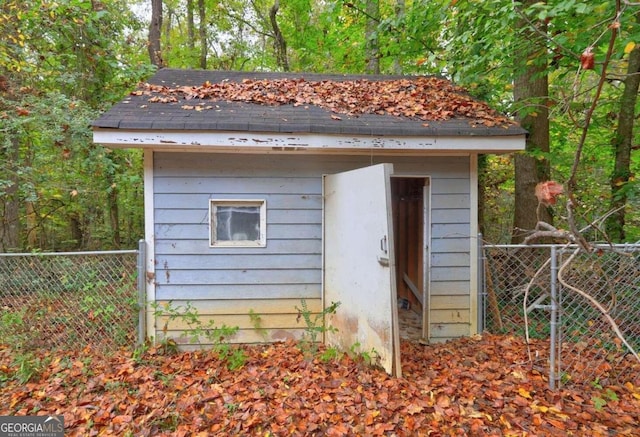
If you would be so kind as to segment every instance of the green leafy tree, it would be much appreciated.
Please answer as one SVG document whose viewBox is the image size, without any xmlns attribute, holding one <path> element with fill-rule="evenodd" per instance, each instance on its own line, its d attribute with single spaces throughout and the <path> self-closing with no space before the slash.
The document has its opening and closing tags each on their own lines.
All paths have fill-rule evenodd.
<svg viewBox="0 0 640 437">
<path fill-rule="evenodd" d="M 549 178 L 569 183 L 574 211 L 575 226 L 579 228 L 607 215 L 611 194 L 606 183 L 615 161 L 610 143 L 620 117 L 619 113 L 627 62 L 630 53 L 625 53 L 625 47 L 639 38 L 636 17 L 639 6 L 628 3 L 598 1 L 550 0 L 546 2 L 515 2 L 500 0 L 491 0 L 483 2 L 456 2 L 449 10 L 452 26 L 446 26 L 443 34 L 449 46 L 443 53 L 446 69 L 458 83 L 506 112 L 540 116 L 541 102 L 547 101 L 549 129 L 549 152 L 540 147 L 530 147 L 521 157 L 532 163 L 550 162 Z M 533 75 L 533 79 L 547 76 L 549 80 L 548 99 L 541 93 L 542 100 L 513 100 L 513 80 L 527 68 L 541 67 L 536 63 L 547 58 L 546 67 Z M 625 240 L 638 239 L 638 208 L 630 208 L 637 199 L 637 189 L 632 176 L 638 167 L 638 160 L 630 153 L 629 183 L 620 184 L 629 195 L 626 202 Z M 485 211 L 485 219 L 500 218 L 506 205 L 517 212 L 532 209 L 518 200 L 512 201 L 515 187 L 507 183 L 502 185 L 505 190 L 495 210 Z M 581 54 L 591 52 L 594 59 L 593 69 L 584 69 L 581 63 Z M 522 38 L 510 30 L 516 21 L 522 22 L 522 29 L 530 34 L 530 38 Z M 566 205 L 559 205 L 552 213 L 566 218 Z M 526 56 L 536 45 L 544 49 L 540 56 Z M 545 176 L 543 172 L 529 184 L 528 191 Z M 512 60 L 519 57 L 529 61 L 521 64 Z M 496 235 L 493 239 L 505 241 L 506 235 Z M 632 133 L 630 144 L 638 143 Z M 599 233 L 592 238 L 601 239 L 605 236 Z M 609 38 L 613 29 L 616 39 Z"/>
<path fill-rule="evenodd" d="M 139 190 L 118 184 L 140 183 L 140 167 L 126 166 L 123 162 L 139 164 L 139 152 L 110 151 L 92 143 L 89 125 L 102 109 L 118 99 L 150 70 L 140 54 L 146 46 L 139 38 L 141 26 L 128 12 L 125 1 L 113 0 L 103 2 L 82 0 L 40 1 L 8 1 L 0 4 L 0 32 L 12 36 L 0 41 L 0 117 L 3 121 L 0 151 L 0 187 L 3 217 L 0 232 L 3 251 L 36 248 L 56 249 L 117 247 L 122 244 L 121 227 L 129 219 L 117 215 L 119 205 L 130 200 L 119 198 L 123 193 L 139 196 Z M 140 214 L 131 212 L 138 215 L 134 241 L 141 236 Z M 122 177 L 120 171 L 128 172 L 136 178 Z"/>
<path fill-rule="evenodd" d="M 610 209 L 611 213 L 606 223 L 607 236 L 613 241 L 620 242 L 626 239 L 625 223 L 626 219 L 626 208 L 629 200 L 637 191 L 631 164 L 632 151 L 634 150 L 634 127 L 636 116 L 637 96 L 640 84 L 640 46 L 632 42 L 626 47 L 631 47 L 629 51 L 626 74 L 622 80 L 624 88 L 620 101 L 620 107 L 618 117 L 618 123 L 612 143 L 615 155 L 613 172 L 610 179 L 611 191 Z"/>
<path fill-rule="evenodd" d="M 521 118 L 538 138 L 549 138 L 548 144 L 533 139 L 520 157 L 535 174 L 523 189 L 516 181 L 524 175 L 519 165 L 514 177 L 514 160 L 509 157 L 482 157 L 483 220 L 503 225 L 484 228 L 493 241 L 508 241 L 512 235 L 505 222 L 511 211 L 531 219 L 532 202 L 523 202 L 518 190 L 530 199 L 535 182 L 549 178 L 564 182 L 570 188 L 575 225 L 581 227 L 616 209 L 605 228 L 613 240 L 636 240 L 640 238 L 639 189 L 634 177 L 639 165 L 635 124 L 638 103 L 634 91 L 636 44 L 640 39 L 637 16 L 640 6 L 627 2 L 561 0 L 533 1 L 489 0 L 474 2 L 451 0 L 287 0 L 165 0 L 160 3 L 163 23 L 158 25 L 158 66 L 239 70 L 281 70 L 363 74 L 374 57 L 380 73 L 443 74 L 502 111 Z M 0 43 L 0 214 L 0 250 L 17 250 L 29 247 L 116 247 L 130 244 L 142 235 L 141 156 L 138 151 L 110 150 L 92 144 L 88 123 L 154 69 L 149 52 L 150 1 L 100 0 L 6 0 L 0 4 L 0 29 L 5 37 Z M 532 94 L 522 94 L 523 86 L 546 79 L 549 84 Z M 564 220 L 566 204 L 544 212 Z M 128 8 L 134 3 L 148 12 L 137 19 Z M 581 54 L 593 54 L 593 68 L 583 68 Z M 528 229 L 536 223 L 517 224 Z M 605 236 L 596 230 L 593 239 Z"/>
<path fill-rule="evenodd" d="M 550 149 L 549 118 L 548 97 L 549 99 L 547 33 L 549 25 L 543 20 L 538 21 L 527 13 L 538 0 L 525 0 L 520 7 L 516 6 L 518 36 L 514 42 L 514 101 L 517 111 L 517 116 L 521 124 L 528 131 L 525 153 L 516 154 L 514 162 L 515 166 L 515 206 L 512 242 L 519 243 L 523 241 L 525 232 L 535 229 L 539 220 L 552 224 L 552 217 L 549 209 L 540 206 L 535 194 L 536 184 L 550 179 L 550 166 L 548 156 Z"/>
</svg>

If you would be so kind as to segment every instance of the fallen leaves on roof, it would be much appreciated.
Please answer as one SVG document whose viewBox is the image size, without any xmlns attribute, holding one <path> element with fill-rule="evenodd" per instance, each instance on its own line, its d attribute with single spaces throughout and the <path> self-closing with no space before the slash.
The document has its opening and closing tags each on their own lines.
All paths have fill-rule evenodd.
<svg viewBox="0 0 640 437">
<path fill-rule="evenodd" d="M 264 79 L 258 80 L 246 79 L 241 82 L 224 81 L 216 83 L 206 82 L 199 86 L 169 86 L 144 83 L 132 95 L 147 96 L 150 103 L 175 103 L 180 101 L 201 100 L 240 102 L 267 105 L 317 106 L 336 113 L 352 116 L 367 114 L 390 115 L 426 121 L 442 121 L 452 119 L 466 119 L 472 124 L 481 124 L 489 127 L 512 125 L 512 121 L 491 108 L 485 103 L 474 99 L 461 88 L 444 79 L 433 77 L 412 78 L 381 80 L 370 80 L 366 79 L 338 81 L 332 80 L 308 81 L 303 78 L 293 79 Z M 194 109 L 201 106 L 184 104 L 183 109 Z"/>
</svg>

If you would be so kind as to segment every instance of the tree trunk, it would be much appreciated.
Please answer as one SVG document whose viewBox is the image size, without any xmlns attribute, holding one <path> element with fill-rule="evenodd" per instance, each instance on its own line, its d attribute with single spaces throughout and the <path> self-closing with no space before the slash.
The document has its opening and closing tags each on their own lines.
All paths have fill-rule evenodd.
<svg viewBox="0 0 640 437">
<path fill-rule="evenodd" d="M 72 239 L 76 248 L 82 248 L 84 243 L 84 227 L 82 222 L 80 218 L 80 213 L 72 213 L 69 217 L 70 230 Z"/>
<path fill-rule="evenodd" d="M 367 74 L 380 74 L 379 53 L 378 25 L 379 23 L 379 0 L 367 0 L 365 8 L 366 18 L 365 36 L 366 66 L 365 70 Z"/>
<path fill-rule="evenodd" d="M 0 252 L 6 252 L 19 248 L 20 236 L 20 228 L 19 213 L 20 203 L 18 186 L 19 182 L 18 169 L 18 164 L 20 156 L 20 145 L 17 138 L 8 128 L 5 132 L 9 137 L 5 147 L 0 147 L 0 180 L 4 181 L 5 185 L 4 189 L 0 190 Z M 0 70 L 0 94 L 9 106 L 13 97 L 13 87 L 10 78 L 6 76 Z M 1 104 L 0 109 L 0 113 L 8 107 Z"/>
<path fill-rule="evenodd" d="M 39 247 L 38 223 L 36 210 L 35 207 L 34 202 L 28 200 L 25 204 L 26 218 L 27 236 L 27 248 L 32 249 Z"/>
<path fill-rule="evenodd" d="M 405 0 L 397 0 L 395 8 L 396 19 L 401 23 L 405 13 L 406 9 Z M 397 53 L 393 60 L 393 64 L 392 69 L 394 74 L 401 75 L 403 70 L 402 66 L 402 62 L 401 58 L 400 53 Z M 398 29 L 397 35 L 394 39 L 398 47 L 401 42 L 402 34 L 404 31 L 404 24 L 401 29 Z"/>
<path fill-rule="evenodd" d="M 288 62 L 286 41 L 278 25 L 276 17 L 279 7 L 279 0 L 276 0 L 270 10 L 269 15 L 274 34 L 274 41 L 277 64 L 283 71 L 289 71 L 289 66 Z"/>
<path fill-rule="evenodd" d="M 109 212 L 110 224 L 112 231 L 114 249 L 119 249 L 121 245 L 121 236 L 119 218 L 118 195 L 118 190 L 116 185 L 114 181 L 111 186 L 108 195 L 108 204 Z"/>
<path fill-rule="evenodd" d="M 206 11 L 205 4 L 204 0 L 198 0 L 198 9 L 200 21 L 199 24 L 200 50 L 200 58 L 199 63 L 201 69 L 207 69 L 207 56 L 208 50 L 206 20 Z"/>
<path fill-rule="evenodd" d="M 523 19 L 518 22 L 517 26 L 520 31 L 520 43 L 521 51 L 515 55 L 516 63 L 516 75 L 514 85 L 514 99 L 519 108 L 518 117 L 521 125 L 530 132 L 526 140 L 525 152 L 515 154 L 515 200 L 514 223 L 512 243 L 520 243 L 525 238 L 526 232 L 534 229 L 538 221 L 553 222 L 550 210 L 544 207 L 538 208 L 538 202 L 535 196 L 535 185 L 550 178 L 550 162 L 546 159 L 540 159 L 532 155 L 531 152 L 549 153 L 549 125 L 547 59 L 545 39 L 540 36 L 548 31 L 545 23 L 538 23 L 538 30 L 532 29 L 528 21 Z M 526 0 L 522 6 L 524 10 L 537 2 L 537 0 Z"/>
<path fill-rule="evenodd" d="M 3 177 L 8 183 L 2 196 L 0 196 L 1 201 L 0 208 L 1 217 L 0 224 L 0 251 L 7 252 L 20 248 L 20 222 L 19 217 L 20 203 L 18 186 L 19 180 L 17 169 L 17 165 L 19 157 L 19 143 L 15 137 L 10 140 L 11 149 L 4 153 L 0 154 L 6 166 L 7 175 Z"/>
<path fill-rule="evenodd" d="M 163 14 L 163 19 L 161 31 L 162 32 L 161 41 L 161 46 L 164 47 L 163 63 L 166 65 L 170 62 L 171 44 L 171 30 L 172 23 L 174 16 L 174 12 L 171 7 L 165 4 Z"/>
<path fill-rule="evenodd" d="M 195 35 L 194 12 L 194 5 L 193 0 L 187 0 L 187 6 L 186 4 L 187 12 L 187 43 L 188 47 L 192 52 L 195 48 Z"/>
<path fill-rule="evenodd" d="M 161 34 L 163 18 L 162 15 L 162 0 L 151 0 L 152 10 L 152 14 L 149 29 L 149 41 L 148 50 L 151 63 L 161 69 L 164 65 L 161 48 Z"/>
<path fill-rule="evenodd" d="M 618 116 L 618 124 L 613 142 L 615 150 L 615 160 L 614 169 L 610 179 L 611 193 L 610 210 L 615 212 L 606 220 L 606 229 L 609 239 L 614 242 L 623 242 L 626 236 L 624 228 L 625 224 L 625 207 L 628 197 L 625 189 L 632 173 L 630 169 L 635 109 L 640 82 L 640 46 L 636 45 L 629 55 L 627 74 L 624 81 L 624 90 L 620 102 L 620 108 Z"/>
</svg>

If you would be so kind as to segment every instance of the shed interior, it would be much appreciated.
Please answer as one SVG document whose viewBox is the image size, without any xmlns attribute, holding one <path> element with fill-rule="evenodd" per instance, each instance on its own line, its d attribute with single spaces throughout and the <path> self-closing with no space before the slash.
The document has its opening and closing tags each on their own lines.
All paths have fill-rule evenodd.
<svg viewBox="0 0 640 437">
<path fill-rule="evenodd" d="M 427 337 L 428 316 L 427 312 L 428 290 L 428 224 L 429 178 L 421 176 L 419 177 L 392 177 L 391 182 L 393 222 L 395 242 L 396 268 L 396 286 L 402 337 L 415 340 Z"/>
</svg>

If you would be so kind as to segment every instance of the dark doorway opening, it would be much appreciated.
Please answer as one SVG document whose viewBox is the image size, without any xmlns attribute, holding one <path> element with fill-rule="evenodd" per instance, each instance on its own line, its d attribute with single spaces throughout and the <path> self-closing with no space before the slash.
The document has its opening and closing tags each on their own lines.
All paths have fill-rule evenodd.
<svg viewBox="0 0 640 437">
<path fill-rule="evenodd" d="M 393 223 L 395 243 L 396 285 L 398 304 L 398 313 L 401 338 L 412 340 L 421 340 L 428 339 L 428 249 L 429 229 L 428 225 L 429 215 L 429 178 L 423 177 L 391 177 Z"/>
</svg>

